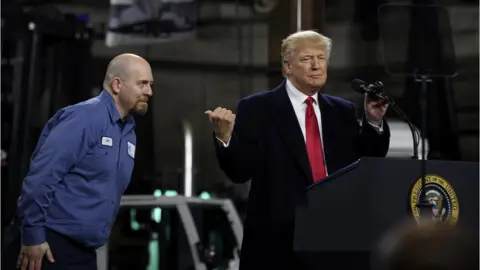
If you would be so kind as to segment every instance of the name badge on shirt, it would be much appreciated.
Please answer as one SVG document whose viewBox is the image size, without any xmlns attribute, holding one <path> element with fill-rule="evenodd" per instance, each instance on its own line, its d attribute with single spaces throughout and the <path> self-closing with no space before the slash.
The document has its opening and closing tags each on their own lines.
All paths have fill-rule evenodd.
<svg viewBox="0 0 480 270">
<path fill-rule="evenodd" d="M 112 138 L 108 137 L 102 137 L 102 140 L 101 141 L 102 145 L 106 146 L 110 146 L 110 148 L 113 144 L 113 142 Z"/>
<path fill-rule="evenodd" d="M 132 157 L 133 158 L 135 158 L 135 145 L 129 142 L 127 142 L 128 150 L 128 155 Z"/>
</svg>

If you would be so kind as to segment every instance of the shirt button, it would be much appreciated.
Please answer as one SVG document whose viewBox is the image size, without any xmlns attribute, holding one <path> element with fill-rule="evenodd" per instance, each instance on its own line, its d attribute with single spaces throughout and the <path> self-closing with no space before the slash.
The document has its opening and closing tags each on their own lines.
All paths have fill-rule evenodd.
<svg viewBox="0 0 480 270">
<path fill-rule="evenodd" d="M 112 202 L 110 203 L 115 204 L 115 201 L 113 200 L 110 201 Z"/>
</svg>

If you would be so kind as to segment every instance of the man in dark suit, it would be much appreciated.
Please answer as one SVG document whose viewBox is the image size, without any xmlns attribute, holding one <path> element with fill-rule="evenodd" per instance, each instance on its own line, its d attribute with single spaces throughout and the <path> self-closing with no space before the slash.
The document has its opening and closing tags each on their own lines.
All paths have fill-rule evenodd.
<svg viewBox="0 0 480 270">
<path fill-rule="evenodd" d="M 247 216 L 244 227 L 244 236 L 241 253 L 240 269 L 299 269 L 293 250 L 294 209 L 304 197 L 306 187 L 364 156 L 384 157 L 388 151 L 390 134 L 387 123 L 383 120 L 388 104 L 382 104 L 365 98 L 365 112 L 360 123 L 357 120 L 355 106 L 350 102 L 339 98 L 318 93 L 326 82 L 331 43 L 330 39 L 313 31 L 301 31 L 288 36 L 282 43 L 283 70 L 286 80 L 274 90 L 255 94 L 241 100 L 237 109 L 237 116 L 225 108 L 217 108 L 213 111 L 207 111 L 215 133 L 215 146 L 220 167 L 234 183 L 244 183 L 251 179 Z"/>
</svg>

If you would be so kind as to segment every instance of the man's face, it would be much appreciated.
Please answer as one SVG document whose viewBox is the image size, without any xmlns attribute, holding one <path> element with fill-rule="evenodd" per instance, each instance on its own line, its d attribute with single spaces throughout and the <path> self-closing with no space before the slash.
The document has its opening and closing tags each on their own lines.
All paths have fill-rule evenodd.
<svg viewBox="0 0 480 270">
<path fill-rule="evenodd" d="M 123 81 L 119 95 L 119 99 L 122 104 L 129 112 L 133 112 L 138 114 L 143 115 L 148 111 L 148 102 L 150 98 L 153 94 L 152 90 L 153 82 L 153 77 L 152 72 L 150 66 L 146 63 L 135 63 L 130 67 L 129 72 L 126 77 Z"/>
<path fill-rule="evenodd" d="M 308 41 L 301 41 L 297 46 L 290 59 L 287 63 L 284 63 L 285 72 L 292 83 L 302 88 L 311 89 L 315 89 L 316 92 L 325 84 L 327 77 L 327 56 L 324 45 L 320 43 L 306 40 Z"/>
</svg>

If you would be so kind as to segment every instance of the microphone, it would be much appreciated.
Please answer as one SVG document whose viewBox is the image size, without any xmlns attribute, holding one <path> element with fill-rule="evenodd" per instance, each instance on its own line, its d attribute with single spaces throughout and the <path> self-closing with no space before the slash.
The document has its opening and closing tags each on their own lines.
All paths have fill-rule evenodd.
<svg viewBox="0 0 480 270">
<path fill-rule="evenodd" d="M 418 154 L 419 136 L 416 131 L 412 123 L 409 118 L 403 110 L 396 104 L 394 100 L 390 99 L 383 90 L 383 82 L 377 81 L 373 84 L 369 84 L 359 79 L 355 79 L 350 83 L 353 90 L 359 93 L 363 94 L 367 94 L 369 98 L 375 101 L 382 100 L 385 102 L 389 103 L 389 108 L 391 108 L 406 122 L 409 127 L 412 134 L 413 140 L 413 155 L 412 159 L 418 159 Z"/>
<path fill-rule="evenodd" d="M 359 79 L 355 79 L 351 81 L 351 86 L 354 91 L 364 95 L 366 92 L 370 99 L 375 100 L 373 101 L 383 100 L 387 102 L 389 102 L 390 101 L 386 94 L 384 93 L 383 88 L 383 84 L 381 81 L 377 81 L 373 84 L 369 84 Z"/>
</svg>

